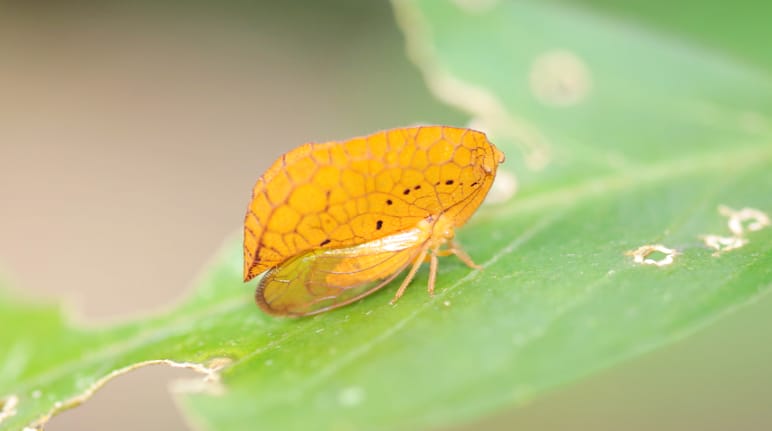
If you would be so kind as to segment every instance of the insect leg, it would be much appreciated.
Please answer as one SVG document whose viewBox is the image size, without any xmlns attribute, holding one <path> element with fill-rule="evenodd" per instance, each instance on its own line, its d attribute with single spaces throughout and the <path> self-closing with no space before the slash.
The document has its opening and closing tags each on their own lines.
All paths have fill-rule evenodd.
<svg viewBox="0 0 772 431">
<path fill-rule="evenodd" d="M 451 242 L 451 247 L 448 251 L 453 254 L 454 254 L 464 263 L 471 268 L 476 269 L 482 269 L 482 266 L 475 264 L 469 255 L 455 242 L 455 241 Z"/>
<path fill-rule="evenodd" d="M 424 247 L 419 255 L 415 260 L 413 265 L 410 271 L 406 277 L 403 281 L 400 287 L 393 298 L 389 303 L 394 304 L 404 293 L 404 292 L 414 277 L 417 271 L 423 262 L 427 254 L 427 249 L 428 248 Z"/>
<path fill-rule="evenodd" d="M 434 291 L 437 271 L 438 269 L 438 257 L 436 253 L 431 253 L 430 262 L 430 269 L 428 285 L 428 292 L 430 296 L 434 296 Z"/>
</svg>

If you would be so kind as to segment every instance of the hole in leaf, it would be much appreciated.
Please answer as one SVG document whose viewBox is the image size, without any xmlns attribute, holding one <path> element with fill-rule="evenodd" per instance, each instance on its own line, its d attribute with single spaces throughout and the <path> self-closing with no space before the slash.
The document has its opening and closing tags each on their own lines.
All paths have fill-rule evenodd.
<svg viewBox="0 0 772 431">
<path fill-rule="evenodd" d="M 664 266 L 672 264 L 676 256 L 680 254 L 677 250 L 668 248 L 660 244 L 654 245 L 644 245 L 635 250 L 626 252 L 625 254 L 633 257 L 633 261 L 639 264 L 660 266 Z"/>
</svg>

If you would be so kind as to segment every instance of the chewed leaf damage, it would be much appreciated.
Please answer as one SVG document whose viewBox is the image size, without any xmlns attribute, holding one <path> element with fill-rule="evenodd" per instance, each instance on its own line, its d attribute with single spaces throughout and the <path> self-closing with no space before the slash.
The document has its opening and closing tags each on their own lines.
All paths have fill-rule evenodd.
<svg viewBox="0 0 772 431">
<path fill-rule="evenodd" d="M 677 250 L 669 248 L 660 244 L 656 244 L 654 245 L 645 245 L 641 246 L 635 250 L 626 252 L 626 255 L 633 257 L 633 261 L 638 264 L 649 265 L 654 265 L 660 267 L 669 265 L 673 263 L 676 256 L 680 254 Z M 649 257 L 656 252 L 664 254 L 664 258 L 656 259 Z"/>
<path fill-rule="evenodd" d="M 120 369 L 115 370 L 102 378 L 96 381 L 82 392 L 64 401 L 57 401 L 53 403 L 53 408 L 39 418 L 30 423 L 24 430 L 40 430 L 56 415 L 64 411 L 78 406 L 84 403 L 106 384 L 115 378 L 142 367 L 153 365 L 166 365 L 177 368 L 186 368 L 204 375 L 202 380 L 183 380 L 172 386 L 178 392 L 204 392 L 217 395 L 225 391 L 220 383 L 220 371 L 232 362 L 227 358 L 216 358 L 209 361 L 207 365 L 189 362 L 178 362 L 170 360 L 153 360 L 136 363 Z M 13 396 L 6 399 L 0 411 L 0 425 L 2 420 L 14 414 L 19 401 L 18 397 Z M 2 416 L 8 412 L 8 416 Z"/>
</svg>

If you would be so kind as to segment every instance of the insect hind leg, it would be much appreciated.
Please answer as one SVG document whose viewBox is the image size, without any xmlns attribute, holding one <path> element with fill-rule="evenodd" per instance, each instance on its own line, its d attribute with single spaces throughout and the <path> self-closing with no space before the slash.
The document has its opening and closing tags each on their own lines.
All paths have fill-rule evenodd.
<svg viewBox="0 0 772 431">
<path fill-rule="evenodd" d="M 390 302 L 393 305 L 404 293 L 407 287 L 410 283 L 414 277 L 424 260 L 427 256 L 428 250 L 427 248 L 423 248 L 421 252 L 415 260 L 412 267 L 410 271 L 403 281 L 400 287 L 396 293 L 394 297 Z"/>
</svg>

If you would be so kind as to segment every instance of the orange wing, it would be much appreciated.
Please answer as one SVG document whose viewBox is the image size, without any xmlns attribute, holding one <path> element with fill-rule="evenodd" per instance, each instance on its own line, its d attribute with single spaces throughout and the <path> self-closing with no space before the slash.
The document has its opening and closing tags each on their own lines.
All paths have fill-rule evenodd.
<svg viewBox="0 0 772 431">
<path fill-rule="evenodd" d="M 418 257 L 427 239 L 427 232 L 419 229 L 412 229 L 405 232 L 396 234 L 355 246 L 332 249 L 318 249 L 293 258 L 271 270 L 261 280 L 256 293 L 256 300 L 259 306 L 269 314 L 296 317 L 320 313 L 355 301 L 377 290 L 390 282 Z"/>
<path fill-rule="evenodd" d="M 244 280 L 248 280 L 294 256 L 303 255 L 312 260 L 321 254 L 305 254 L 311 250 L 349 247 L 414 228 L 421 219 L 446 213 L 458 227 L 467 220 L 483 200 L 493 181 L 498 163 L 505 157 L 487 139 L 483 133 L 467 129 L 442 126 L 426 126 L 390 130 L 347 141 L 307 144 L 288 152 L 275 162 L 256 183 L 244 223 Z"/>
</svg>

